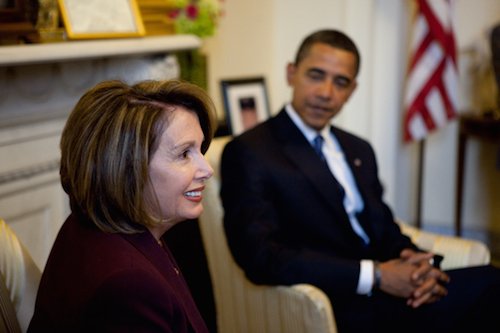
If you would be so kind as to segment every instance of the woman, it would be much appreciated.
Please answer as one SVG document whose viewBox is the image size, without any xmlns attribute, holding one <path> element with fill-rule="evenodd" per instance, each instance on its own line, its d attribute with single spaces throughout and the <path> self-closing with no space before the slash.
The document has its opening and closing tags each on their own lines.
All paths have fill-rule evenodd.
<svg viewBox="0 0 500 333">
<path fill-rule="evenodd" d="M 197 218 L 203 210 L 201 202 L 205 182 L 214 172 L 203 157 L 213 136 L 214 110 L 212 102 L 203 90 L 191 84 L 178 81 L 147 81 L 130 86 L 118 81 L 108 81 L 98 84 L 82 96 L 68 119 L 61 138 L 61 182 L 70 199 L 71 213 L 59 232 L 45 267 L 37 296 L 34 314 L 28 332 L 208 332 L 206 326 L 198 311 L 185 282 L 162 236 L 174 225 L 184 220 Z"/>
</svg>

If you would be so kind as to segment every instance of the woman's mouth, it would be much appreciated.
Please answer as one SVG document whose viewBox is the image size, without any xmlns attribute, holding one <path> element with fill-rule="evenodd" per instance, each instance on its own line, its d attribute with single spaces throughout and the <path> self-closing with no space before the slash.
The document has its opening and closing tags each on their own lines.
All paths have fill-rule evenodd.
<svg viewBox="0 0 500 333">
<path fill-rule="evenodd" d="M 197 189 L 185 192 L 184 195 L 188 200 L 195 202 L 200 202 L 202 199 L 202 192 L 203 188 L 199 188 Z"/>
</svg>

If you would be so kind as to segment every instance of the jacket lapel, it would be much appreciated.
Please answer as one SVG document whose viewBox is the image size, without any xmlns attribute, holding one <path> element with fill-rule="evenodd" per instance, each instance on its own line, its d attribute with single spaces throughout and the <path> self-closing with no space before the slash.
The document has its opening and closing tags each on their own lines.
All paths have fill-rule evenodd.
<svg viewBox="0 0 500 333">
<path fill-rule="evenodd" d="M 121 236 L 135 247 L 138 251 L 142 253 L 145 258 L 164 276 L 167 281 L 172 277 L 172 273 L 177 266 L 173 258 L 170 253 L 167 254 L 163 248 L 158 245 L 153 235 L 147 230 L 143 231 L 145 232 L 133 234 L 125 234 Z M 171 264 L 176 266 L 169 267 Z"/>
<path fill-rule="evenodd" d="M 366 208 L 368 205 L 367 200 L 368 197 L 365 192 L 363 187 L 359 185 L 362 184 L 362 173 L 367 171 L 363 171 L 364 163 L 364 157 L 358 154 L 351 149 L 345 149 L 345 147 L 349 146 L 349 140 L 342 131 L 333 126 L 332 125 L 331 129 L 338 141 L 340 145 L 345 156 L 346 161 L 351 169 L 352 173 L 361 196 L 365 202 L 365 207 L 364 211 L 360 214 L 358 214 L 358 220 L 364 230 L 372 240 L 374 239 L 371 225 L 368 218 L 365 218 L 366 214 Z"/>
<path fill-rule="evenodd" d="M 304 175 L 311 183 L 315 189 L 331 207 L 341 214 L 347 219 L 343 206 L 343 194 L 339 188 L 339 184 L 330 171 L 328 167 L 318 156 L 307 140 L 288 116 L 283 109 L 276 117 L 273 126 L 273 132 L 283 148 L 283 152 L 288 158 Z"/>
<path fill-rule="evenodd" d="M 332 125 L 331 130 L 337 139 L 345 156 L 346 161 L 349 166 L 351 170 L 359 190 L 363 198 L 366 198 L 362 191 L 363 189 L 359 186 L 361 179 L 361 174 L 363 171 L 363 163 L 364 163 L 363 159 L 364 157 L 357 154 L 351 149 L 345 149 L 345 147 L 349 146 L 349 141 L 346 137 L 343 132 L 338 129 Z"/>
</svg>

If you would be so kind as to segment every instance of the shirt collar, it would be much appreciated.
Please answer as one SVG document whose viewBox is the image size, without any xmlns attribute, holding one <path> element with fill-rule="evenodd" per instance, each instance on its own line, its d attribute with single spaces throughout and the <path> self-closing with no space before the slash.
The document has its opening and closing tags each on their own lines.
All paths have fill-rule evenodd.
<svg viewBox="0 0 500 333">
<path fill-rule="evenodd" d="M 290 103 L 285 105 L 285 110 L 292 121 L 302 133 L 308 141 L 312 143 L 315 137 L 319 134 L 323 136 L 326 145 L 331 149 L 336 152 L 341 153 L 342 151 L 336 137 L 330 129 L 330 126 L 326 126 L 319 132 L 304 123 L 302 119 Z"/>
<path fill-rule="evenodd" d="M 328 136 L 329 130 L 328 126 L 324 128 L 319 132 L 309 126 L 305 124 L 301 118 L 290 103 L 285 106 L 285 110 L 293 122 L 306 138 L 311 143 L 317 135 L 320 134 L 325 138 Z"/>
</svg>

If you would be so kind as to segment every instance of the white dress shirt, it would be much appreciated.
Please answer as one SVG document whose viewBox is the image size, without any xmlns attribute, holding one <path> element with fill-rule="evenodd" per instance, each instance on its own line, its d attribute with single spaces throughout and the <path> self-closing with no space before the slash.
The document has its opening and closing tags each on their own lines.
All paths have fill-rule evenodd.
<svg viewBox="0 0 500 333">
<path fill-rule="evenodd" d="M 329 126 L 318 132 L 305 124 L 297 113 L 293 108 L 291 104 L 287 104 L 285 108 L 286 112 L 308 141 L 313 145 L 313 141 L 319 133 L 324 139 L 324 143 L 322 147 L 322 151 L 331 172 L 344 189 L 345 193 L 343 204 L 350 220 L 351 226 L 358 236 L 367 244 L 371 241 L 357 219 L 356 214 L 363 210 L 364 203 L 356 184 L 353 175 L 338 141 L 330 130 Z M 357 294 L 369 294 L 372 289 L 374 273 L 374 262 L 371 260 L 361 260 L 360 265 L 360 273 L 357 290 Z"/>
</svg>

